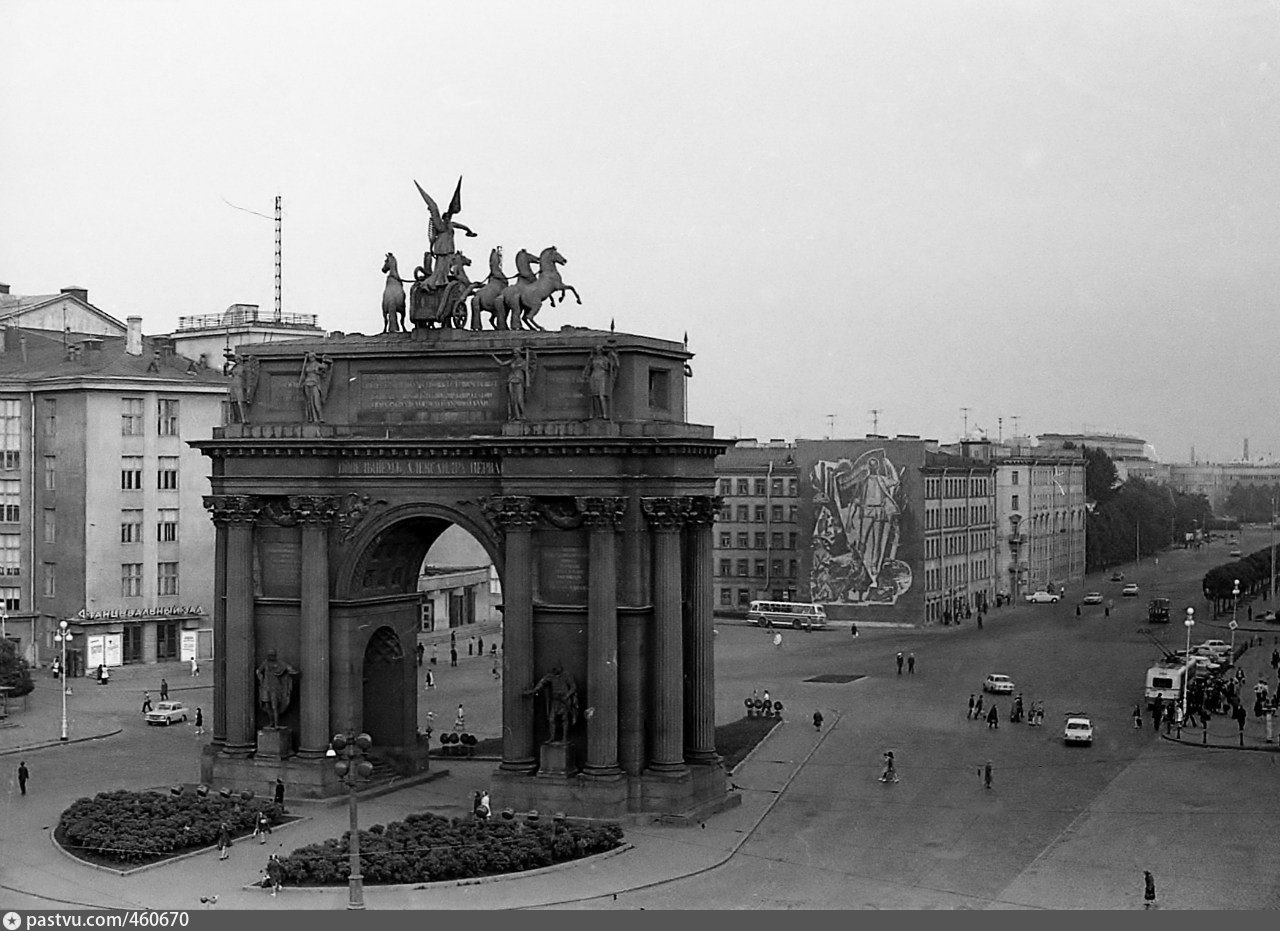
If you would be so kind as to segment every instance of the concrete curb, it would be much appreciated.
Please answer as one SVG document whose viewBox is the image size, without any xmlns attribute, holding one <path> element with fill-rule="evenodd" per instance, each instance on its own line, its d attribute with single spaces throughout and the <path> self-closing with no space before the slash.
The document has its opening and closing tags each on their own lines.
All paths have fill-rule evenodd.
<svg viewBox="0 0 1280 931">
<path fill-rule="evenodd" d="M 121 733 L 122 729 L 118 727 L 113 730 L 93 735 L 83 737 L 69 738 L 66 742 L 58 739 L 28 744 L 9 749 L 0 749 L 0 756 L 12 755 L 57 746 L 68 746 L 73 744 L 108 738 Z"/>
<path fill-rule="evenodd" d="M 1194 741 L 1172 735 L 1161 734 L 1161 739 L 1174 743 L 1204 749 L 1220 749 L 1224 750 L 1265 752 L 1276 753 L 1280 752 L 1280 745 L 1246 745 L 1212 742 L 1206 744 L 1199 741 Z"/>
</svg>

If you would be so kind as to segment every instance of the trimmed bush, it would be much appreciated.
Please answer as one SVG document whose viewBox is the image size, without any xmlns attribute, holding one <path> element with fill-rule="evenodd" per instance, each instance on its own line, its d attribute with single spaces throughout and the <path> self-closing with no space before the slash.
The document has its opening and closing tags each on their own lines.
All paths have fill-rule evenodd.
<svg viewBox="0 0 1280 931">
<path fill-rule="evenodd" d="M 622 829 L 617 824 L 542 823 L 531 825 L 513 821 L 482 821 L 471 819 L 450 819 L 430 813 L 409 815 L 405 820 L 360 833 L 362 873 L 366 884 L 406 884 L 470 878 L 527 870 L 573 860 L 616 849 L 623 841 Z M 284 878 L 287 885 L 343 885 L 349 878 L 348 832 L 341 837 L 297 849 L 282 860 Z"/>
</svg>

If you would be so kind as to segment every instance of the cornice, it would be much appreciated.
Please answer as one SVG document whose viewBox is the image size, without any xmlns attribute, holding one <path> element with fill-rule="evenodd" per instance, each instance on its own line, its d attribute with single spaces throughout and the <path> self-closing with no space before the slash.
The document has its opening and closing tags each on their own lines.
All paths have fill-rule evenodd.
<svg viewBox="0 0 1280 931">
<path fill-rule="evenodd" d="M 416 440 L 393 440 L 290 438 L 262 440 L 225 439 L 191 440 L 189 444 L 212 458 L 319 458 L 323 459 L 394 458 L 419 459 L 444 458 L 500 458 L 554 456 L 685 455 L 714 458 L 732 441 L 701 438 L 627 437 L 623 438 L 569 438 L 512 440 L 504 438 L 478 438 L 466 441 L 428 442 Z"/>
</svg>

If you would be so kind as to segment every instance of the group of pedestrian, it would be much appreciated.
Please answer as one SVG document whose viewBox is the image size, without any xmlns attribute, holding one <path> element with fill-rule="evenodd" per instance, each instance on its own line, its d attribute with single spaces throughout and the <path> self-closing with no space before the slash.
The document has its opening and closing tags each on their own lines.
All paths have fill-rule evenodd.
<svg viewBox="0 0 1280 931">
<path fill-rule="evenodd" d="M 915 657 L 913 651 L 905 657 L 905 661 L 908 674 L 914 674 L 915 670 Z M 897 675 L 903 674 L 904 662 L 904 655 L 900 650 L 896 655 Z"/>
</svg>

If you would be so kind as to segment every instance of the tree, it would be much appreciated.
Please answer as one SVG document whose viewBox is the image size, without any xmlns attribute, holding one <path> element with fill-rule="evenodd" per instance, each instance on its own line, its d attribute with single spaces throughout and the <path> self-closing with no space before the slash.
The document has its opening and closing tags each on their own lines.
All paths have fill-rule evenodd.
<svg viewBox="0 0 1280 931">
<path fill-rule="evenodd" d="M 29 694 L 35 688 L 28 662 L 19 655 L 13 641 L 3 638 L 0 642 L 0 686 L 7 686 L 11 689 L 8 693 L 10 697 L 18 697 Z"/>
<path fill-rule="evenodd" d="M 1114 463 L 1105 451 L 1097 448 L 1083 447 L 1085 462 L 1085 492 L 1088 499 L 1100 504 L 1110 500 L 1115 494 L 1120 484 Z"/>
</svg>

